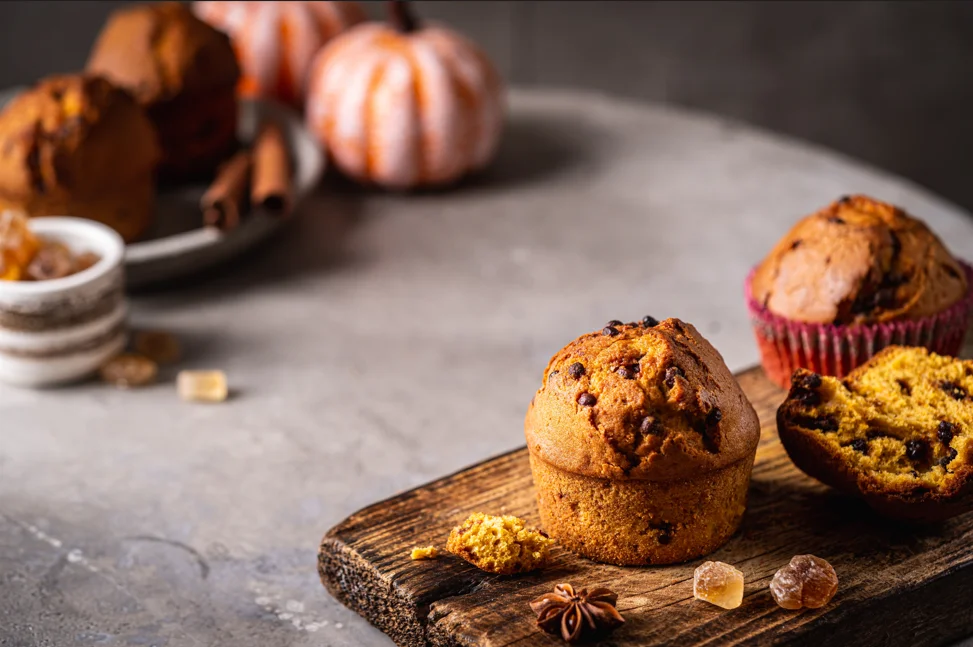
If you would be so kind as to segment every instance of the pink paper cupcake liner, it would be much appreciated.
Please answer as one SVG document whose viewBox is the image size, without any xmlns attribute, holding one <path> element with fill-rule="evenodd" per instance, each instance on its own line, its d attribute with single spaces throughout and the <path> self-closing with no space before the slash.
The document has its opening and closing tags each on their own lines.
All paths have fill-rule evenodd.
<svg viewBox="0 0 973 647">
<path fill-rule="evenodd" d="M 821 374 L 842 377 L 889 345 L 921 346 L 941 355 L 956 355 L 961 349 L 973 308 L 973 267 L 966 263 L 960 262 L 968 278 L 968 292 L 961 300 L 942 312 L 922 319 L 871 324 L 841 325 L 798 322 L 772 313 L 753 297 L 751 284 L 755 269 L 747 276 L 745 288 L 749 312 L 765 372 L 772 381 L 786 388 L 795 369 L 804 368 Z"/>
</svg>

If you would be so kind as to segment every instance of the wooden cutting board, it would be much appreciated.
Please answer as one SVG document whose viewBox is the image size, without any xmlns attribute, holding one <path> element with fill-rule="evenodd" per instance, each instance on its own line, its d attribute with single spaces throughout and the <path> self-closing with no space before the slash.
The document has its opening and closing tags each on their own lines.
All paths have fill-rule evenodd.
<svg viewBox="0 0 973 647">
<path fill-rule="evenodd" d="M 612 646 L 774 644 L 935 645 L 973 634 L 973 513 L 934 527 L 911 527 L 881 519 L 859 502 L 836 493 L 800 473 L 789 460 L 776 434 L 775 412 L 784 394 L 757 368 L 738 375 L 738 379 L 759 414 L 762 428 L 746 513 L 741 530 L 725 546 L 706 558 L 735 564 L 747 577 L 743 606 L 729 612 L 692 598 L 693 570 L 703 559 L 675 566 L 634 568 L 600 565 L 557 547 L 553 566 L 531 575 L 507 577 L 490 575 L 449 554 L 432 561 L 410 561 L 410 548 L 432 544 L 442 549 L 450 529 L 472 512 L 515 514 L 536 525 L 538 520 L 526 448 L 519 449 L 364 509 L 331 529 L 322 540 L 318 561 L 321 580 L 334 596 L 402 645 L 521 647 L 563 644 L 539 630 L 527 602 L 565 581 L 581 587 L 607 586 L 619 594 L 618 607 L 628 622 L 602 644 Z M 767 588 L 773 574 L 795 554 L 810 553 L 829 559 L 840 577 L 839 591 L 831 604 L 821 610 L 785 611 L 776 606 Z"/>
</svg>

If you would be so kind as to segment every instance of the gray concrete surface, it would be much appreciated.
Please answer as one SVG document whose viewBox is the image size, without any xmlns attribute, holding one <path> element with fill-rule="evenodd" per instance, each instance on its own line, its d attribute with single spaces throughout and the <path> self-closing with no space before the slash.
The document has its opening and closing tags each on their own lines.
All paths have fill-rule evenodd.
<svg viewBox="0 0 973 647">
<path fill-rule="evenodd" d="M 925 218 L 959 255 L 973 259 L 973 222 L 962 211 L 906 182 L 832 154 L 710 117 L 581 94 L 519 91 L 512 95 L 512 115 L 500 158 L 490 173 L 451 192 L 382 196 L 334 184 L 320 192 L 272 244 L 223 272 L 172 290 L 144 294 L 135 299 L 134 324 L 176 332 L 188 347 L 183 367 L 225 369 L 233 387 L 232 401 L 214 406 L 181 403 L 167 372 L 158 386 L 124 393 L 95 383 L 43 393 L 0 387 L 0 644 L 7 646 L 126 645 L 251 647 L 387 645 L 387 639 L 330 598 L 316 579 L 315 552 L 320 535 L 355 509 L 522 444 L 522 417 L 549 356 L 573 337 L 615 319 L 678 316 L 696 324 L 735 369 L 757 360 L 742 299 L 742 282 L 749 268 L 798 217 L 844 193 L 867 192 L 902 205 Z"/>
</svg>

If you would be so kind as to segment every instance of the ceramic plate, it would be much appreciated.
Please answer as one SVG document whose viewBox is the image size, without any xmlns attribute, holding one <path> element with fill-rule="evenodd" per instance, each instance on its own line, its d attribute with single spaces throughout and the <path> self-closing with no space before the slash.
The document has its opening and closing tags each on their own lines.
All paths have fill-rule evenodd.
<svg viewBox="0 0 973 647">
<path fill-rule="evenodd" d="M 190 184 L 179 188 L 160 191 L 157 200 L 157 212 L 155 222 L 143 239 L 127 246 L 125 265 L 128 286 L 135 287 L 181 278 L 234 258 L 270 236 L 280 226 L 277 219 L 256 209 L 245 215 L 238 227 L 227 233 L 202 227 L 199 200 L 206 188 L 206 184 Z M 290 146 L 295 166 L 294 181 L 294 201 L 295 209 L 319 182 L 325 167 L 325 159 L 321 149 L 296 112 L 278 104 L 259 100 L 240 100 L 239 137 L 241 141 L 251 141 L 262 118 L 270 118 L 280 123 Z M 23 87 L 0 91 L 0 109 L 19 93 Z"/>
</svg>

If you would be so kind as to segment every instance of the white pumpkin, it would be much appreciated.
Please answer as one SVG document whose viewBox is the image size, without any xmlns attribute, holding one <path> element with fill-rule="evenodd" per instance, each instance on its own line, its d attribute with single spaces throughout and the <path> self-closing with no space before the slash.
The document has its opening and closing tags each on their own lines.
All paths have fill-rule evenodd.
<svg viewBox="0 0 973 647">
<path fill-rule="evenodd" d="M 444 185 L 489 164 L 496 151 L 504 122 L 504 90 L 498 74 L 483 52 L 473 43 L 448 28 L 432 25 L 415 28 L 414 21 L 404 13 L 404 2 L 392 4 L 399 24 L 366 23 L 353 28 L 333 40 L 318 54 L 311 68 L 306 109 L 307 125 L 319 138 L 340 170 L 357 181 L 393 188 Z"/>
<path fill-rule="evenodd" d="M 255 2 L 210 0 L 194 2 L 194 12 L 203 20 L 230 35 L 242 72 L 239 87 L 239 95 L 271 97 L 298 107 L 304 104 L 307 75 L 313 57 L 330 40 L 351 26 L 365 20 L 365 12 L 357 2 L 314 1 L 259 1 Z"/>
</svg>

